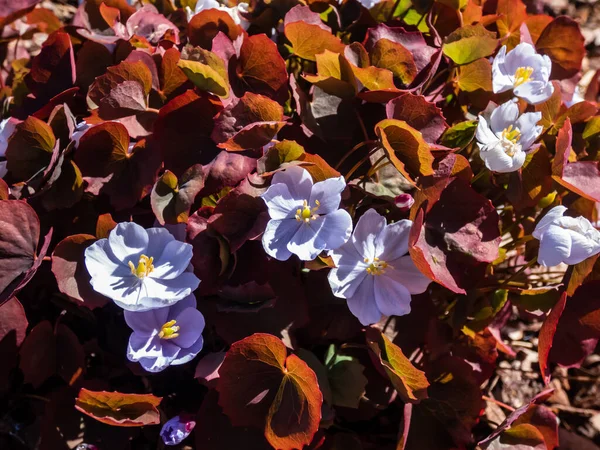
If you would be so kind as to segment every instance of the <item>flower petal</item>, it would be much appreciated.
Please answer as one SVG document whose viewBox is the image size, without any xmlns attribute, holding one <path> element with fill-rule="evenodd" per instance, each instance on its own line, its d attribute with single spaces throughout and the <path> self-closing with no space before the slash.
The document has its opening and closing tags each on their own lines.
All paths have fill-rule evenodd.
<svg viewBox="0 0 600 450">
<path fill-rule="evenodd" d="M 514 91 L 514 95 L 522 98 L 532 105 L 536 105 L 544 102 L 552 96 L 554 88 L 551 82 L 531 81 L 518 86 Z"/>
<path fill-rule="evenodd" d="M 328 275 L 328 280 L 334 295 L 341 298 L 346 298 L 351 297 L 367 275 L 366 269 L 368 265 L 357 252 L 353 244 L 348 242 L 330 254 L 337 267 L 331 270 Z"/>
<path fill-rule="evenodd" d="M 533 113 L 523 113 L 517 120 L 516 125 L 522 133 L 519 142 L 523 151 L 527 151 L 543 131 L 543 126 L 538 126 L 537 123 L 542 119 L 542 112 L 535 112 Z"/>
<path fill-rule="evenodd" d="M 318 222 L 322 217 L 322 225 L 317 232 L 316 241 L 316 247 L 325 250 L 332 250 L 338 248 L 346 242 L 348 241 L 352 232 L 352 219 L 348 212 L 340 209 L 332 213 L 319 217 L 314 222 Z"/>
<path fill-rule="evenodd" d="M 176 318 L 176 325 L 180 327 L 178 332 L 179 336 L 176 338 L 172 339 L 172 342 L 182 348 L 190 348 L 201 336 L 205 326 L 205 321 L 202 313 L 195 308 L 187 308 L 180 313 Z"/>
<path fill-rule="evenodd" d="M 357 223 L 353 232 L 351 240 L 359 254 L 364 258 L 372 260 L 376 255 L 375 241 L 385 227 L 387 222 L 385 217 L 379 214 L 373 209 L 368 209 L 360 218 Z"/>
<path fill-rule="evenodd" d="M 503 46 L 499 51 L 497 55 L 494 59 L 492 65 L 492 70 L 493 92 L 498 93 L 504 92 L 512 89 L 513 85 L 513 80 L 511 74 L 508 73 L 505 66 L 506 52 L 506 46 Z"/>
<path fill-rule="evenodd" d="M 480 151 L 480 156 L 488 169 L 495 172 L 504 173 L 511 172 L 516 170 L 520 167 L 514 167 L 515 163 L 511 157 L 507 155 L 501 147 L 495 147 L 489 149 L 485 151 Z"/>
<path fill-rule="evenodd" d="M 507 101 L 493 110 L 490 116 L 490 126 L 493 132 L 497 135 L 510 126 L 515 124 L 519 116 L 519 109 L 517 104 L 512 101 Z"/>
<path fill-rule="evenodd" d="M 310 261 L 317 257 L 324 247 L 317 247 L 316 244 L 317 234 L 321 229 L 324 222 L 323 218 L 328 216 L 320 216 L 315 220 L 311 220 L 309 223 L 297 222 L 301 225 L 297 228 L 295 233 L 287 244 L 287 249 L 292 253 L 296 255 L 303 261 Z"/>
<path fill-rule="evenodd" d="M 408 247 L 409 235 L 412 225 L 412 221 L 404 219 L 392 224 L 387 225 L 377 238 L 375 242 L 376 256 L 382 260 L 388 262 L 399 258 L 407 253 L 408 253 Z"/>
<path fill-rule="evenodd" d="M 139 302 L 143 305 L 143 309 L 147 309 L 171 305 L 191 294 L 199 286 L 199 279 L 191 272 L 185 272 L 176 278 L 172 279 L 158 279 L 147 277 L 142 281 L 145 289 L 144 295 Z"/>
<path fill-rule="evenodd" d="M 272 180 L 272 185 L 279 183 L 283 183 L 287 186 L 292 198 L 300 201 L 309 199 L 313 185 L 313 181 L 309 172 L 300 166 L 290 166 L 286 170 L 275 173 Z"/>
<path fill-rule="evenodd" d="M 383 275 L 375 276 L 374 285 L 375 299 L 377 306 L 381 313 L 387 316 L 400 316 L 409 314 L 411 309 L 410 304 L 411 300 L 411 296 L 407 288 L 393 278 L 388 276 L 386 271 Z"/>
<path fill-rule="evenodd" d="M 149 241 L 148 234 L 144 228 L 137 224 L 132 222 L 124 222 L 118 224 L 110 233 L 108 239 L 111 250 L 117 259 L 125 263 L 125 266 L 131 260 L 136 266 L 140 257 L 147 249 Z"/>
<path fill-rule="evenodd" d="M 561 205 L 557 205 L 547 212 L 545 216 L 539 221 L 534 230 L 532 234 L 534 238 L 539 240 L 542 236 L 548 227 L 562 217 L 567 210 L 565 206 Z"/>
<path fill-rule="evenodd" d="M 544 233 L 540 241 L 540 245 L 538 257 L 538 261 L 541 265 L 549 267 L 558 265 L 566 260 L 569 256 L 571 252 L 571 237 L 568 231 L 552 224 Z"/>
<path fill-rule="evenodd" d="M 531 44 L 527 43 L 520 43 L 506 55 L 505 63 L 506 71 L 510 74 L 514 74 L 518 68 L 531 66 L 534 59 L 537 54 L 536 50 Z"/>
<path fill-rule="evenodd" d="M 425 292 L 432 281 L 427 277 L 418 269 L 409 254 L 398 259 L 390 261 L 391 268 L 385 271 L 384 275 L 394 279 L 395 280 L 405 286 L 412 295 L 419 294 Z"/>
<path fill-rule="evenodd" d="M 297 209 L 301 207 L 303 199 L 297 199 L 293 198 L 286 184 L 282 183 L 277 183 L 270 186 L 265 193 L 261 195 L 267 206 L 269 214 L 272 219 L 287 219 L 294 218 L 296 213 Z"/>
<path fill-rule="evenodd" d="M 152 336 L 158 333 L 160 329 L 168 320 L 169 308 L 165 307 L 166 308 L 158 308 L 146 311 L 124 311 L 124 317 L 127 324 L 136 334 L 143 336 Z"/>
<path fill-rule="evenodd" d="M 171 234 L 167 228 L 157 227 L 146 229 L 148 236 L 148 245 L 146 249 L 146 256 L 151 257 L 156 261 L 160 258 L 164 250 L 169 243 L 175 240 L 175 237 Z"/>
<path fill-rule="evenodd" d="M 571 251 L 569 256 L 564 261 L 566 264 L 571 265 L 578 264 L 591 256 L 600 252 L 600 244 L 573 230 L 565 230 L 571 235 Z"/>
<path fill-rule="evenodd" d="M 362 325 L 366 326 L 378 322 L 381 318 L 382 314 L 377 305 L 375 300 L 374 287 L 374 276 L 367 276 L 356 291 L 353 296 L 349 297 L 347 301 L 348 306 L 353 315 L 358 318 Z"/>
<path fill-rule="evenodd" d="M 86 248 L 84 255 L 84 261 L 89 274 L 92 278 L 103 277 L 107 275 L 116 276 L 132 276 L 131 271 L 127 265 L 117 260 L 112 253 L 108 239 L 100 239 Z"/>
<path fill-rule="evenodd" d="M 302 224 L 294 219 L 283 219 L 279 220 L 270 220 L 268 223 L 262 238 L 263 248 L 268 255 L 278 260 L 283 261 L 289 259 L 292 253 L 288 248 L 288 244 Z"/>
<path fill-rule="evenodd" d="M 485 117 L 479 114 L 479 119 L 476 131 L 476 140 L 480 143 L 484 145 L 497 142 L 498 138 L 491 129 L 489 124 Z"/>
<path fill-rule="evenodd" d="M 160 257 L 154 261 L 154 269 L 148 276 L 152 278 L 165 279 L 173 279 L 181 275 L 188 268 L 192 255 L 192 245 L 178 241 L 173 238 L 164 248 Z"/>
<path fill-rule="evenodd" d="M 312 207 L 318 201 L 320 204 L 319 208 L 317 212 L 322 215 L 332 213 L 338 209 L 341 201 L 341 192 L 346 188 L 346 183 L 342 176 L 335 178 L 330 178 L 320 182 L 315 183 L 312 189 L 310 197 L 309 204 Z"/>
<path fill-rule="evenodd" d="M 202 350 L 204 341 L 202 336 L 200 335 L 197 340 L 197 341 L 193 343 L 190 347 L 186 348 L 181 348 L 177 356 L 171 363 L 171 365 L 179 365 L 184 364 L 190 361 L 196 357 L 198 353 Z"/>
</svg>

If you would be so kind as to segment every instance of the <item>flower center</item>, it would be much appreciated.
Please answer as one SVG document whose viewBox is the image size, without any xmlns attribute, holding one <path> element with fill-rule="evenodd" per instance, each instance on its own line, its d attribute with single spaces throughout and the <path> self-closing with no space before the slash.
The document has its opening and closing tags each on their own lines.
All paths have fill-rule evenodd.
<svg viewBox="0 0 600 450">
<path fill-rule="evenodd" d="M 372 262 L 367 258 L 363 259 L 365 263 L 370 263 L 366 270 L 368 274 L 373 275 L 379 275 L 383 274 L 388 267 L 392 267 L 387 263 L 379 259 L 380 258 L 375 257 Z"/>
<path fill-rule="evenodd" d="M 167 322 L 161 327 L 161 331 L 159 332 L 158 337 L 162 339 L 173 339 L 179 336 L 179 333 L 180 327 L 175 325 L 177 320 L 172 320 Z"/>
<path fill-rule="evenodd" d="M 532 67 L 528 66 L 526 67 L 519 67 L 515 72 L 514 88 L 515 87 L 517 87 L 526 82 L 530 80 L 534 70 Z"/>
<path fill-rule="evenodd" d="M 501 143 L 503 149 L 508 156 L 512 157 L 521 150 L 521 146 L 519 142 L 521 135 L 519 128 L 513 128 L 513 125 L 508 126 L 510 127 L 504 129 L 501 134 L 502 138 Z"/>
<path fill-rule="evenodd" d="M 141 279 L 147 276 L 154 270 L 153 261 L 153 257 L 148 257 L 142 254 L 139 259 L 137 267 L 130 261 L 128 263 L 132 274 Z"/>
<path fill-rule="evenodd" d="M 320 202 L 317 200 L 315 200 L 315 206 L 311 209 L 308 204 L 308 200 L 304 200 L 302 208 L 298 209 L 296 213 L 295 217 L 297 221 L 303 221 L 308 224 L 311 220 L 315 220 L 318 216 L 316 213 L 320 206 Z"/>
</svg>

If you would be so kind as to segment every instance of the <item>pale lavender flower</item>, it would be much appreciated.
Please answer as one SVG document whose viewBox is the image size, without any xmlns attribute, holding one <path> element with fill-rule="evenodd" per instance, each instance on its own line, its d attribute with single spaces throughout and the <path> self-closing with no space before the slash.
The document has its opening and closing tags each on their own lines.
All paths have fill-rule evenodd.
<svg viewBox="0 0 600 450">
<path fill-rule="evenodd" d="M 98 240 L 85 250 L 85 265 L 91 277 L 91 284 L 95 291 L 110 298 L 119 306 L 126 310 L 135 311 L 142 311 L 174 304 L 191 294 L 198 287 L 200 280 L 194 275 L 190 262 L 192 255 L 192 245 L 178 241 L 166 228 L 152 228 L 146 229 L 134 223 L 126 222 L 117 225 L 110 233 L 108 238 Z"/>
<path fill-rule="evenodd" d="M 339 247 L 347 241 L 352 230 L 352 219 L 346 211 L 339 208 L 342 193 L 346 185 L 343 177 L 331 178 L 314 184 L 311 176 L 308 171 L 298 166 L 292 166 L 281 172 L 277 172 L 273 177 L 272 184 L 262 197 L 266 204 L 271 218 L 263 235 L 263 246 L 267 254 L 279 260 L 286 260 L 293 254 L 306 261 L 313 260 L 324 250 L 331 250 Z"/>
<path fill-rule="evenodd" d="M 174 417 L 165 423 L 161 430 L 160 435 L 165 445 L 170 446 L 178 445 L 185 439 L 186 439 L 193 430 L 196 424 L 191 415 L 183 414 Z"/>
<path fill-rule="evenodd" d="M 583 217 L 575 217 L 563 216 L 568 209 L 560 204 L 551 209 L 540 221 L 532 234 L 540 243 L 538 261 L 541 265 L 550 267 L 563 263 L 570 265 L 577 264 L 592 256 L 600 253 L 600 232 L 593 227 L 589 220 Z"/>
<path fill-rule="evenodd" d="M 489 170 L 502 173 L 515 171 L 523 166 L 529 149 L 542 132 L 543 127 L 537 124 L 542 118 L 541 112 L 526 113 L 519 115 L 518 105 L 511 100 L 493 109 L 489 118 L 480 115 L 476 133 L 476 137 L 480 151 L 480 156 Z"/>
<path fill-rule="evenodd" d="M 11 117 L 3 120 L 0 123 L 0 178 L 2 178 L 6 175 L 7 171 L 7 163 L 4 159 L 5 155 L 8 145 L 8 141 L 11 136 L 14 132 L 17 126 L 21 121 L 17 119 Z"/>
<path fill-rule="evenodd" d="M 502 47 L 493 61 L 492 69 L 494 93 L 501 93 L 512 89 L 515 96 L 522 98 L 530 104 L 539 104 L 544 102 L 553 94 L 554 88 L 549 79 L 552 66 L 550 58 L 546 55 L 539 55 L 531 44 L 525 43 L 520 43 L 514 49 L 507 53 L 506 45 Z"/>
<path fill-rule="evenodd" d="M 335 296 L 347 299 L 348 307 L 364 326 L 378 322 L 382 315 L 407 315 L 410 311 L 411 295 L 424 292 L 431 281 L 420 272 L 408 254 L 409 231 L 413 223 L 409 220 L 402 220 L 388 225 L 386 219 L 370 208 L 359 220 L 349 241 L 336 250 L 329 252 L 336 266 L 329 274 L 328 279 Z"/>
<path fill-rule="evenodd" d="M 128 325 L 133 331 L 129 340 L 127 356 L 130 361 L 137 362 L 148 372 L 159 372 L 171 365 L 180 365 L 191 361 L 201 350 L 203 346 L 202 332 L 205 325 L 204 317 L 196 308 L 196 300 L 193 294 L 171 306 L 145 311 L 125 311 L 124 316 Z"/>
</svg>

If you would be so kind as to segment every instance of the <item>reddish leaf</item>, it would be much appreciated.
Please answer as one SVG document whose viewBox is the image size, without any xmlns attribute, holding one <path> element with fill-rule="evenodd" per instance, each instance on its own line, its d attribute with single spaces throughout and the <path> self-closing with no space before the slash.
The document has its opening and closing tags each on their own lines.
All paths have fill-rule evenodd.
<svg viewBox="0 0 600 450">
<path fill-rule="evenodd" d="M 258 35 L 246 36 L 242 44 L 237 62 L 236 75 L 241 80 L 244 85 L 244 90 L 249 90 L 258 94 L 262 94 L 282 103 L 287 99 L 288 95 L 287 83 L 288 77 L 285 61 L 280 54 L 275 43 L 264 34 Z"/>
<path fill-rule="evenodd" d="M 321 54 L 316 55 L 317 69 L 317 75 L 303 75 L 306 80 L 318 86 L 329 94 L 341 97 L 355 97 L 358 88 L 353 68 L 343 55 L 331 52 L 327 50 Z M 361 69 L 354 68 L 356 71 Z"/>
<path fill-rule="evenodd" d="M 16 297 L 14 297 L 0 306 L 0 342 L 4 340 L 9 334 L 14 334 L 14 341 L 16 346 L 20 346 L 25 338 L 28 325 L 28 321 L 24 309 L 22 305 Z"/>
<path fill-rule="evenodd" d="M 434 175 L 432 164 L 434 159 L 429 146 L 425 141 L 421 133 L 402 120 L 391 119 L 387 119 L 378 123 L 375 127 L 375 131 L 379 138 L 387 156 L 395 167 L 413 184 L 415 184 L 414 179 L 420 176 Z"/>
<path fill-rule="evenodd" d="M 557 326 L 565 308 L 567 297 L 566 292 L 561 295 L 560 299 L 548 315 L 541 328 L 539 334 L 539 342 L 538 347 L 540 371 L 546 385 L 550 380 L 550 375 L 548 367 L 548 357 L 553 344 Z"/>
<path fill-rule="evenodd" d="M 55 248 L 52 257 L 52 271 L 57 281 L 59 290 L 64 294 L 74 299 L 83 303 L 83 305 L 90 308 L 101 307 L 107 303 L 108 299 L 94 291 L 90 284 L 90 276 L 84 264 L 84 253 L 86 248 L 97 240 L 94 236 L 83 234 L 78 234 L 69 236 L 61 241 Z"/>
<path fill-rule="evenodd" d="M 99 115 L 104 119 L 115 119 L 132 115 L 147 110 L 147 97 L 152 87 L 152 74 L 148 66 L 143 61 L 123 61 L 119 65 L 108 68 L 105 74 L 97 78 L 90 88 L 88 95 L 93 102 L 99 106 Z"/>
<path fill-rule="evenodd" d="M 34 117 L 30 116 L 24 121 L 18 124 L 10 139 L 6 150 L 7 166 L 8 171 L 18 180 L 27 180 L 49 166 L 51 161 L 52 155 L 56 145 L 56 139 L 51 127 L 44 122 Z"/>
<path fill-rule="evenodd" d="M 550 157 L 545 146 L 540 146 L 528 155 L 521 171 L 511 173 L 511 180 L 508 187 L 507 195 L 514 207 L 519 210 L 537 205 L 539 201 L 551 192 L 553 183 L 552 184 Z"/>
<path fill-rule="evenodd" d="M 316 55 L 322 53 L 326 50 L 336 53 L 343 53 L 344 49 L 344 45 L 337 36 L 332 35 L 330 31 L 325 30 L 318 25 L 309 24 L 298 20 L 297 22 L 287 23 L 284 28 L 286 37 L 291 43 L 293 54 L 301 58 L 311 61 L 316 61 Z"/>
<path fill-rule="evenodd" d="M 25 383 L 31 383 L 35 388 L 39 387 L 50 377 L 57 373 L 67 384 L 71 385 L 80 377 L 85 367 L 85 353 L 75 334 L 66 325 L 60 324 L 53 328 L 49 321 L 42 321 L 35 326 L 26 338 L 20 350 L 20 367 L 24 374 Z"/>
<path fill-rule="evenodd" d="M 403 121 L 420 132 L 427 143 L 436 143 L 441 136 L 448 127 L 441 110 L 433 103 L 429 102 L 422 96 L 409 93 L 404 93 L 387 103 L 386 108 L 386 114 L 388 119 L 395 119 Z"/>
<path fill-rule="evenodd" d="M 411 403 L 418 403 L 422 400 L 427 398 L 427 390 L 429 383 L 424 372 L 416 368 L 404 354 L 400 348 L 394 344 L 384 335 L 377 329 L 371 327 L 366 330 L 367 343 L 376 359 L 380 362 L 390 380 L 404 402 Z"/>
<path fill-rule="evenodd" d="M 555 19 L 544 29 L 536 43 L 537 50 L 541 53 L 549 56 L 552 61 L 552 70 L 551 77 L 557 79 L 563 79 L 571 77 L 581 70 L 582 60 L 585 55 L 584 38 L 581 33 L 578 23 L 566 16 L 560 16 Z"/>
<path fill-rule="evenodd" d="M 593 352 L 600 338 L 600 302 L 597 295 L 600 282 L 596 280 L 582 284 L 576 291 L 574 295 L 566 300 L 561 299 L 555 308 L 563 308 L 562 314 L 551 312 L 545 322 L 550 321 L 544 339 L 542 348 L 542 334 L 540 330 L 540 345 L 540 361 L 543 353 L 547 361 L 555 362 L 564 367 L 579 367 L 585 358 Z M 548 381 L 547 366 L 545 363 L 543 373 Z M 550 340 L 551 335 L 552 326 L 556 328 L 552 340 Z"/>
<path fill-rule="evenodd" d="M 277 103 L 267 97 L 248 92 L 238 101 L 233 103 L 224 110 L 215 122 L 215 127 L 211 136 L 218 146 L 229 151 L 242 151 L 248 149 L 260 148 L 270 142 L 278 131 L 286 124 L 283 120 L 283 108 Z"/>
<path fill-rule="evenodd" d="M 198 95 L 193 90 L 189 90 L 174 98 L 161 109 L 157 120 L 154 125 L 155 137 L 165 162 L 165 168 L 171 170 L 175 175 L 180 176 L 192 165 L 202 162 L 201 156 L 203 145 L 209 152 L 211 141 L 209 137 L 213 129 L 213 120 L 222 108 L 222 104 L 216 96 L 204 93 Z"/>
<path fill-rule="evenodd" d="M 559 130 L 556 142 L 556 154 L 553 161 L 552 168 L 552 175 L 553 179 L 566 188 L 587 199 L 595 202 L 600 201 L 600 185 L 598 181 L 600 178 L 600 170 L 597 161 L 584 161 L 568 162 L 571 151 L 572 131 L 570 119 L 566 119 L 564 126 Z"/>
<path fill-rule="evenodd" d="M 526 18 L 525 23 L 527 27 L 532 38 L 533 43 L 535 44 L 539 38 L 543 31 L 547 26 L 547 25 L 553 21 L 553 17 L 546 15 L 541 14 L 539 15 L 530 15 Z"/>
<path fill-rule="evenodd" d="M 160 403 L 162 399 L 151 394 L 129 394 L 114 392 L 99 391 L 99 392 L 92 391 L 82 388 L 76 400 L 75 408 L 81 412 L 103 423 L 114 426 L 129 427 L 133 427 L 160 424 L 160 415 L 157 407 Z"/>
<path fill-rule="evenodd" d="M 311 164 L 304 167 L 312 176 L 314 181 L 317 182 L 322 181 L 329 178 L 336 178 L 342 175 L 339 172 L 330 166 L 323 158 L 318 155 L 308 154 L 310 153 L 305 153 L 297 160 L 309 163 Z"/>
<path fill-rule="evenodd" d="M 70 37 L 66 32 L 58 31 L 48 37 L 44 43 L 41 51 L 37 56 L 32 59 L 32 65 L 27 82 L 28 87 L 36 96 L 40 101 L 44 102 L 74 86 L 76 74 L 74 55 Z"/>
<path fill-rule="evenodd" d="M 175 48 L 169 48 L 162 56 L 160 64 L 158 67 L 158 73 L 160 84 L 160 92 L 163 98 L 168 98 L 180 89 L 185 84 L 188 79 L 181 69 L 177 65 L 180 58 L 180 52 Z"/>
<path fill-rule="evenodd" d="M 220 394 L 219 403 L 234 425 L 239 426 L 254 426 L 265 430 L 265 436 L 272 446 L 279 449 L 289 450 L 299 448 L 309 444 L 318 428 L 321 417 L 322 394 L 319 389 L 316 375 L 301 359 L 294 355 L 287 356 L 287 349 L 278 338 L 265 334 L 255 334 L 232 345 L 226 356 L 220 371 L 221 375 L 217 388 Z"/>
<path fill-rule="evenodd" d="M 401 44 L 382 38 L 375 43 L 369 53 L 373 65 L 378 68 L 390 70 L 394 76 L 405 86 L 409 86 L 413 82 L 416 77 L 418 72 L 416 64 L 410 51 Z"/>
<path fill-rule="evenodd" d="M 9 24 L 20 17 L 24 15 L 29 11 L 35 7 L 41 0 L 12 0 L 8 1 L 4 1 L 0 2 L 0 27 L 4 27 L 5 25 Z"/>
<path fill-rule="evenodd" d="M 129 137 L 127 131 L 123 125 L 113 122 L 105 122 L 90 129 L 81 138 L 75 154 L 75 160 L 88 184 L 87 190 L 97 195 L 102 192 L 110 196 L 112 204 L 118 209 L 124 209 L 132 206 L 150 191 L 160 166 L 160 156 L 153 141 L 140 141 L 134 145 L 129 143 Z"/>
<path fill-rule="evenodd" d="M 417 267 L 427 276 L 456 293 L 465 293 L 465 288 L 483 278 L 487 264 L 497 259 L 500 241 L 499 220 L 498 214 L 490 201 L 473 190 L 467 181 L 457 178 L 452 180 L 442 179 L 434 181 L 433 185 L 425 187 L 415 197 L 416 204 L 413 208 L 414 225 L 411 229 L 409 251 Z M 423 206 L 417 209 L 418 204 Z"/>
<path fill-rule="evenodd" d="M 242 29 L 237 25 L 226 11 L 218 10 L 213 8 L 203 10 L 193 16 L 188 25 L 187 33 L 190 45 L 199 46 L 206 49 L 210 49 L 214 37 L 220 32 L 226 34 L 231 40 L 235 40 L 242 32 Z"/>
<path fill-rule="evenodd" d="M 38 217 L 34 210 L 25 201 L 9 200 L 1 200 L 0 205 L 0 293 L 6 290 L 19 276 L 28 272 L 34 265 L 40 230 L 40 225 Z"/>
</svg>

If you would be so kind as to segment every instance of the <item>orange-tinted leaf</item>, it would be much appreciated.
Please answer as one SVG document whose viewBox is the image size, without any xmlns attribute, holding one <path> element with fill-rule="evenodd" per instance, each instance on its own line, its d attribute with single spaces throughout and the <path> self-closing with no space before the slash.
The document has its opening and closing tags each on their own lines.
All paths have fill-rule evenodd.
<svg viewBox="0 0 600 450">
<path fill-rule="evenodd" d="M 411 52 L 401 44 L 382 38 L 377 41 L 369 53 L 371 58 L 371 62 L 375 67 L 390 70 L 394 76 L 400 80 L 402 84 L 406 86 L 410 85 L 417 75 L 417 68 Z"/>
<path fill-rule="evenodd" d="M 581 33 L 578 23 L 566 16 L 560 16 L 553 20 L 543 31 L 536 43 L 537 50 L 541 53 L 549 56 L 552 61 L 552 78 L 563 79 L 571 77 L 581 70 L 582 61 L 585 55 L 584 38 Z"/>
<path fill-rule="evenodd" d="M 480 90 L 488 92 L 492 92 L 492 67 L 490 62 L 485 58 L 481 58 L 469 64 L 459 67 L 458 69 L 456 81 L 457 85 L 462 91 L 469 92 L 473 92 Z"/>
<path fill-rule="evenodd" d="M 235 40 L 242 32 L 242 29 L 237 25 L 226 11 L 211 8 L 203 10 L 193 16 L 188 25 L 187 33 L 190 45 L 199 46 L 206 49 L 211 48 L 213 38 L 220 32 L 226 34 L 231 40 Z"/>
<path fill-rule="evenodd" d="M 316 61 L 316 55 L 322 53 L 327 49 L 335 53 L 343 53 L 344 49 L 344 44 L 335 36 L 328 31 L 323 29 L 317 25 L 309 24 L 301 21 L 290 23 L 285 25 L 285 35 L 292 45 L 292 52 L 298 57 L 312 61 Z"/>
<path fill-rule="evenodd" d="M 525 23 L 526 24 L 534 44 L 536 43 L 543 31 L 547 26 L 547 25 L 553 21 L 553 17 L 546 15 L 531 15 L 526 18 Z"/>
<path fill-rule="evenodd" d="M 229 86 L 226 67 L 223 61 L 215 54 L 207 50 L 199 49 L 204 51 L 204 57 L 200 60 L 190 60 L 180 59 L 177 65 L 185 74 L 200 90 L 212 93 L 225 98 L 229 96 Z"/>
<path fill-rule="evenodd" d="M 424 372 L 414 367 L 414 366 L 398 346 L 394 344 L 384 335 L 377 329 L 371 327 L 366 330 L 367 343 L 374 355 L 380 362 L 390 380 L 404 402 L 414 403 L 418 403 L 422 400 L 427 398 L 427 389 L 430 384 L 427 379 Z"/>
<path fill-rule="evenodd" d="M 546 318 L 540 330 L 538 347 L 540 371 L 546 385 L 550 380 L 550 374 L 548 368 L 548 357 L 553 344 L 553 342 L 559 320 L 565 308 L 568 293 L 564 292 L 557 303 L 552 309 Z"/>
<path fill-rule="evenodd" d="M 113 219 L 110 213 L 106 213 L 99 216 L 96 225 L 96 238 L 100 239 L 104 238 L 108 238 L 108 236 L 112 230 L 118 225 Z"/>
<path fill-rule="evenodd" d="M 296 161 L 304 155 L 305 151 L 303 147 L 295 141 L 283 140 L 284 141 L 277 142 L 267 150 L 263 157 L 260 158 L 257 163 L 257 172 L 262 176 L 266 176 L 270 175 L 279 168 L 282 164 Z"/>
<path fill-rule="evenodd" d="M 73 49 L 70 37 L 68 34 L 62 31 L 57 31 L 49 36 L 42 46 L 41 52 L 32 59 L 31 66 L 31 70 L 28 77 L 27 85 L 31 92 L 33 92 L 39 100 L 48 100 L 57 95 L 69 89 L 74 85 L 76 73 Z"/>
<path fill-rule="evenodd" d="M 507 192 L 508 197 L 517 210 L 535 206 L 541 199 L 551 192 L 552 188 L 552 184 L 550 156 L 545 146 L 540 146 L 539 148 L 528 154 L 521 172 L 517 172 L 511 173 L 511 178 Z"/>
<path fill-rule="evenodd" d="M 424 140 L 421 133 L 403 121 L 394 119 L 387 119 L 378 123 L 375 127 L 375 131 L 379 138 L 387 156 L 395 167 L 410 181 L 414 184 L 414 178 L 421 176 L 433 175 L 434 171 L 432 165 L 434 159 L 429 146 Z"/>
<path fill-rule="evenodd" d="M 314 182 L 324 181 L 325 179 L 339 177 L 341 174 L 336 170 L 329 165 L 323 158 L 318 155 L 314 154 L 305 153 L 297 160 L 305 162 L 312 164 L 303 167 L 310 173 L 313 178 Z"/>
<path fill-rule="evenodd" d="M 162 56 L 161 63 L 158 68 L 158 73 L 160 82 L 161 92 L 164 97 L 167 98 L 183 85 L 188 79 L 181 69 L 177 65 L 180 58 L 180 52 L 175 48 L 169 48 Z"/>
<path fill-rule="evenodd" d="M 274 448 L 286 450 L 302 448 L 310 443 L 319 425 L 323 398 L 315 374 L 306 363 L 295 355 L 287 355 L 287 349 L 280 339 L 268 334 L 258 333 L 232 344 L 219 371 L 220 377 L 217 386 L 220 395 L 219 404 L 235 426 L 253 426 L 264 430 L 266 438 Z"/>
<path fill-rule="evenodd" d="M 157 407 L 160 403 L 162 399 L 151 394 L 128 394 L 116 392 L 98 391 L 92 391 L 82 388 L 76 400 L 75 408 L 81 412 L 103 423 L 114 426 L 129 427 L 133 427 L 160 424 L 160 415 Z"/>
<path fill-rule="evenodd" d="M 287 86 L 288 76 L 285 62 L 278 50 L 276 44 L 264 34 L 245 37 L 241 47 L 236 70 L 237 76 L 244 82 L 245 90 L 249 88 L 252 92 L 265 95 L 270 97 L 277 101 L 284 102 L 287 98 Z"/>
<path fill-rule="evenodd" d="M 388 119 L 395 119 L 404 121 L 422 134 L 424 140 L 429 143 L 436 143 L 448 127 L 441 110 L 434 103 L 428 102 L 423 96 L 405 92 L 386 104 L 386 115 Z"/>
<path fill-rule="evenodd" d="M 497 9 L 496 11 L 500 16 L 497 22 L 498 32 L 502 41 L 508 48 L 510 50 L 520 43 L 520 27 L 521 25 L 527 17 L 526 7 L 522 0 L 498 0 Z"/>
<path fill-rule="evenodd" d="M 462 27 L 447 36 L 442 47 L 443 53 L 459 65 L 467 64 L 484 57 L 491 55 L 495 50 L 498 44 L 498 39 L 496 39 L 496 34 L 485 29 L 480 23 L 476 25 L 470 25 Z"/>
<path fill-rule="evenodd" d="M 354 73 L 351 66 L 343 55 L 326 50 L 324 53 L 316 54 L 317 70 L 317 75 L 305 75 L 304 78 L 308 81 L 318 86 L 326 92 L 339 97 L 353 97 L 356 93 L 357 89 L 357 85 Z"/>
</svg>

